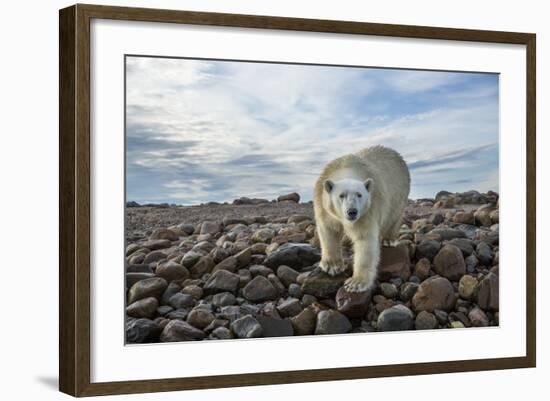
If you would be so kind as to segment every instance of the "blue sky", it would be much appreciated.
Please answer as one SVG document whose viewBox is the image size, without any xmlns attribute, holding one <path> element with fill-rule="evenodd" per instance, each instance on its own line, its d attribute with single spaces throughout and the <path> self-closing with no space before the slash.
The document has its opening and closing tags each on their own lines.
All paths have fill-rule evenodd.
<svg viewBox="0 0 550 401">
<path fill-rule="evenodd" d="M 127 57 L 126 151 L 127 199 L 141 203 L 164 202 L 188 205 L 211 201 L 229 201 L 242 196 L 274 199 L 280 194 L 297 191 L 304 201 L 311 200 L 313 185 L 324 164 L 336 157 L 376 144 L 388 146 L 400 152 L 408 163 L 412 176 L 411 198 L 433 197 L 439 190 L 462 191 L 473 189 L 481 191 L 498 190 L 498 74 L 485 74 L 260 63 L 137 57 Z"/>
</svg>

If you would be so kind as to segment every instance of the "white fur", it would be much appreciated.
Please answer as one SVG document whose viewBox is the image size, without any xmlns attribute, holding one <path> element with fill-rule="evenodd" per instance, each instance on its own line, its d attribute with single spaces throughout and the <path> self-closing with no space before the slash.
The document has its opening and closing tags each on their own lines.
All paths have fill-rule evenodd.
<svg viewBox="0 0 550 401">
<path fill-rule="evenodd" d="M 354 247 L 354 257 L 353 276 L 346 281 L 345 286 L 348 291 L 366 291 L 375 283 L 380 256 L 381 241 L 390 246 L 395 245 L 403 211 L 408 197 L 410 186 L 410 178 L 407 166 L 398 153 L 385 147 L 375 146 L 356 153 L 340 157 L 327 164 L 316 182 L 314 204 L 317 229 L 322 251 L 321 269 L 331 275 L 342 273 L 345 268 L 342 257 L 341 242 L 344 233 L 350 238 Z M 358 210 L 355 215 L 353 209 Z"/>
</svg>

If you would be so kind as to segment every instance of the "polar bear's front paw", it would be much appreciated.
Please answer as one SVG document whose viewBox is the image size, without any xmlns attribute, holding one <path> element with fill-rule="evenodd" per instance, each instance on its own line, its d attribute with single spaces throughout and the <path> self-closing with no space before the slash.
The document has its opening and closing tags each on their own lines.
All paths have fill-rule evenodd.
<svg viewBox="0 0 550 401">
<path fill-rule="evenodd" d="M 344 272 L 346 268 L 343 260 L 334 260 L 330 259 L 332 260 L 322 260 L 319 264 L 321 270 L 329 275 L 334 276 Z"/>
<path fill-rule="evenodd" d="M 389 239 L 384 239 L 382 242 L 382 246 L 385 247 L 397 247 L 400 243 L 400 241 L 395 239 L 387 240 Z"/>
<path fill-rule="evenodd" d="M 372 279 L 361 277 L 350 277 L 345 281 L 344 286 L 345 290 L 349 292 L 363 292 L 369 290 L 373 283 Z"/>
</svg>

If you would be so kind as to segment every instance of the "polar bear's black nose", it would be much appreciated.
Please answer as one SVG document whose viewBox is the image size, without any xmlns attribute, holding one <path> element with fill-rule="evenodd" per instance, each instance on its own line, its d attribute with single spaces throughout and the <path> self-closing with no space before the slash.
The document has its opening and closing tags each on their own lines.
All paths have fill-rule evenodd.
<svg viewBox="0 0 550 401">
<path fill-rule="evenodd" d="M 356 218 L 358 213 L 357 209 L 353 208 L 354 209 L 348 209 L 347 214 L 349 219 L 354 219 Z"/>
</svg>

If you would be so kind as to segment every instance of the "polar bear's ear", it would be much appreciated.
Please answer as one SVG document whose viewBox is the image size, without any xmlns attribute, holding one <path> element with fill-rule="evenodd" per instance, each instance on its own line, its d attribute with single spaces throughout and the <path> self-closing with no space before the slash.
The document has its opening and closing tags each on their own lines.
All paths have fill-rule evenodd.
<svg viewBox="0 0 550 401">
<path fill-rule="evenodd" d="M 324 185 L 325 190 L 329 193 L 331 192 L 334 186 L 334 183 L 330 180 L 325 180 Z"/>
<path fill-rule="evenodd" d="M 367 191 L 370 191 L 372 187 L 373 179 L 371 178 L 369 178 L 364 181 L 364 185 Z"/>
</svg>

